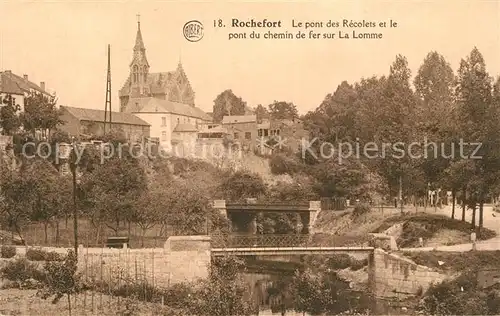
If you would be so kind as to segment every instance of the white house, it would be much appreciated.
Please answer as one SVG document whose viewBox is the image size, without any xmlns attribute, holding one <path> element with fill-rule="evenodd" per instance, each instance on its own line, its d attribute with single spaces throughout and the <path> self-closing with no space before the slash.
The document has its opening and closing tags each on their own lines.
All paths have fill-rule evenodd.
<svg viewBox="0 0 500 316">
<path fill-rule="evenodd" d="M 0 73 L 0 106 L 3 106 L 3 101 L 6 96 L 9 95 L 13 98 L 14 104 L 19 105 L 22 111 L 24 111 L 24 98 L 33 93 L 40 93 L 48 97 L 52 97 L 52 94 L 45 90 L 45 82 L 40 82 L 40 86 L 28 80 L 28 75 L 19 76 L 11 72 L 11 70 L 5 70 Z"/>
</svg>

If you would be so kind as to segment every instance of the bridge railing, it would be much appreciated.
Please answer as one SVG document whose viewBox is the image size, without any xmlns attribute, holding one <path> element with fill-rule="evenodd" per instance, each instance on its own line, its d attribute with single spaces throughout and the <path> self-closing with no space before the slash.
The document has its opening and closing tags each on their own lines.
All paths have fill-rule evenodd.
<svg viewBox="0 0 500 316">
<path fill-rule="evenodd" d="M 367 246 L 371 237 L 367 234 L 366 236 L 360 236 L 320 234 L 311 235 L 305 234 L 259 234 L 249 235 L 227 234 L 213 234 L 211 237 L 211 246 L 214 248 L 248 248 L 271 247 L 330 247 L 350 247 Z"/>
<path fill-rule="evenodd" d="M 285 234 L 281 235 L 275 234 L 258 234 L 254 235 L 211 235 L 211 244 L 213 248 L 245 248 L 268 247 L 306 247 L 310 242 L 310 236 L 303 234 Z"/>
</svg>

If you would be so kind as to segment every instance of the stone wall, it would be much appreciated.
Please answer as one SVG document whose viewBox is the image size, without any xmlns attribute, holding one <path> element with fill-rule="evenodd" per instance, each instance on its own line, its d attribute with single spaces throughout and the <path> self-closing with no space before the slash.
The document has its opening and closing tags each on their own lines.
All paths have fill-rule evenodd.
<svg viewBox="0 0 500 316">
<path fill-rule="evenodd" d="M 165 264 L 170 272 L 170 282 L 173 283 L 187 282 L 209 277 L 209 272 L 211 257 L 210 236 L 171 236 L 166 242 L 164 248 L 168 255 L 165 261 Z"/>
<path fill-rule="evenodd" d="M 377 297 L 394 297 L 412 295 L 418 295 L 426 291 L 432 283 L 438 283 L 444 280 L 446 276 L 435 271 L 430 268 L 416 264 L 409 259 L 393 254 L 387 253 L 380 249 L 375 249 L 369 260 L 369 266 L 368 270 L 369 276 L 369 286 L 373 294 Z"/>
<path fill-rule="evenodd" d="M 166 287 L 173 283 L 189 282 L 208 277 L 210 261 L 210 238 L 206 236 L 177 236 L 168 238 L 163 248 L 143 249 L 79 248 L 79 269 L 87 278 L 109 282 L 146 282 L 155 286 Z"/>
</svg>

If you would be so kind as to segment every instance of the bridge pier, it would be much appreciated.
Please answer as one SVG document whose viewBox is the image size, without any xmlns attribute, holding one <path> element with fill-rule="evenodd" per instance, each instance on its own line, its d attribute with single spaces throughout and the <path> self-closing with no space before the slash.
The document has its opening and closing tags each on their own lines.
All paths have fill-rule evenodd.
<svg viewBox="0 0 500 316">
<path fill-rule="evenodd" d="M 299 213 L 302 221 L 302 233 L 307 234 L 312 233 L 313 228 L 321 207 L 321 201 L 311 201 L 299 205 L 293 204 L 286 205 L 274 204 L 258 204 L 254 203 L 240 204 L 227 204 L 225 200 L 214 200 L 213 207 L 219 211 L 221 215 L 228 219 L 231 225 L 231 231 L 243 231 L 247 233 L 253 234 L 257 233 L 257 226 L 256 219 L 259 214 L 268 212 L 273 213 L 277 212 L 286 213 Z M 233 217 L 237 214 L 246 214 L 239 217 L 240 223 L 237 223 Z M 249 218 L 245 218 L 247 214 Z"/>
</svg>

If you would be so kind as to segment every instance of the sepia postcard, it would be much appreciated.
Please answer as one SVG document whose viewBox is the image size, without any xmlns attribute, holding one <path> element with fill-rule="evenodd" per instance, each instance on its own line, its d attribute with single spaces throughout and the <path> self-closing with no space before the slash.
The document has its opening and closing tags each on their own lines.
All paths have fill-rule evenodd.
<svg viewBox="0 0 500 316">
<path fill-rule="evenodd" d="M 2 0 L 0 8 L 0 315 L 163 315 L 167 316 L 344 315 L 500 315 L 500 0 L 449 0 L 193 1 L 38 1 Z"/>
</svg>

